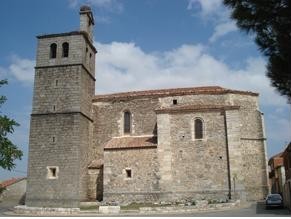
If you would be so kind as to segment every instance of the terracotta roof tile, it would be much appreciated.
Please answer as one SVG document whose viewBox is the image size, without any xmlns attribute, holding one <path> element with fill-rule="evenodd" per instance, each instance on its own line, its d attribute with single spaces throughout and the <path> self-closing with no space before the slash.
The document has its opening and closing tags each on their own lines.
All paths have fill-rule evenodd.
<svg viewBox="0 0 291 219">
<path fill-rule="evenodd" d="M 139 148 L 148 148 L 157 147 L 157 137 L 155 136 L 128 136 L 124 137 L 119 137 L 113 138 L 105 144 L 104 149 L 104 150 L 117 149 Z"/>
<path fill-rule="evenodd" d="M 272 156 L 269 160 L 279 157 L 282 157 L 283 153 L 284 152 L 280 152 Z"/>
<path fill-rule="evenodd" d="M 242 91 L 227 89 L 217 86 L 208 86 L 206 87 L 195 87 L 185 88 L 163 89 L 155 90 L 137 91 L 127 92 L 115 93 L 111 94 L 97 95 L 93 98 L 93 102 L 108 101 L 124 99 L 129 99 L 145 97 L 160 97 L 173 96 L 188 95 L 209 94 L 226 94 L 228 93 L 239 94 L 255 96 L 258 96 L 258 93 L 251 92 L 247 91 Z"/>
<path fill-rule="evenodd" d="M 0 185 L 1 188 L 5 188 L 20 181 L 24 179 L 26 179 L 26 177 L 21 177 L 23 178 L 12 178 L 1 182 Z"/>
<path fill-rule="evenodd" d="M 172 113 L 189 112 L 193 112 L 210 111 L 214 111 L 231 110 L 235 110 L 240 108 L 239 106 L 223 105 L 174 105 L 170 107 L 159 108 L 155 110 L 157 114 L 158 113 Z"/>
</svg>

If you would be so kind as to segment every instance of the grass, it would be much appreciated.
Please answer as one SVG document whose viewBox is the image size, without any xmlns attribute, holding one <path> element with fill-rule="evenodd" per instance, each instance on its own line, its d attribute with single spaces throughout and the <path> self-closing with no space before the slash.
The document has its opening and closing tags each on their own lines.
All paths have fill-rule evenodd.
<svg viewBox="0 0 291 219">
<path fill-rule="evenodd" d="M 145 203 L 130 203 L 130 204 L 125 206 L 121 206 L 121 210 L 139 210 L 140 207 L 159 207 L 170 206 L 170 204 L 166 204 L 162 205 L 161 204 Z"/>
<path fill-rule="evenodd" d="M 84 206 L 80 207 L 80 210 L 98 210 L 99 208 L 99 206 L 93 205 L 89 206 Z"/>
</svg>

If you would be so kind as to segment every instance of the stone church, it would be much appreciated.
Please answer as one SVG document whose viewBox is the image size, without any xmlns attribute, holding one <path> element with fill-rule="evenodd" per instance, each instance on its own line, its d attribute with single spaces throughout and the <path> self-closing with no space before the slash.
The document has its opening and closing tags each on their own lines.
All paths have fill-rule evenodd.
<svg viewBox="0 0 291 219">
<path fill-rule="evenodd" d="M 94 18 L 90 7 L 83 5 L 80 9 L 80 30 L 71 32 L 36 36 L 38 40 L 35 73 L 33 103 L 30 127 L 28 178 L 26 196 L 26 205 L 33 207 L 67 207 L 78 208 L 81 201 L 94 200 L 109 202 L 143 202 L 172 201 L 192 199 L 236 199 L 255 200 L 262 199 L 268 192 L 267 182 L 266 147 L 263 123 L 263 113 L 259 112 L 258 93 L 228 89 L 216 86 L 137 91 L 99 95 L 95 95 L 95 82 L 98 78 L 95 74 L 95 56 L 97 51 L 93 44 L 93 36 Z"/>
</svg>

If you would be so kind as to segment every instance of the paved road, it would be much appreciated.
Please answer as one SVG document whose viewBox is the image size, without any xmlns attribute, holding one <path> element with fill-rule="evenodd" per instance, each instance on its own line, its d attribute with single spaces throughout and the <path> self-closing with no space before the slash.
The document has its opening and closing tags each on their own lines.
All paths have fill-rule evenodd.
<svg viewBox="0 0 291 219">
<path fill-rule="evenodd" d="M 164 216 L 168 216 L 166 217 L 173 216 L 180 217 L 189 216 L 196 217 L 194 216 L 205 217 L 203 216 L 212 217 L 226 217 L 230 216 L 235 217 L 250 217 L 248 216 L 257 217 L 289 217 L 291 216 L 291 212 L 286 209 L 275 208 L 266 210 L 263 202 L 257 202 L 259 203 L 254 203 L 247 207 L 237 209 L 221 211 L 212 212 L 190 213 L 165 214 L 145 215 L 139 215 L 141 214 L 135 215 L 131 214 L 119 215 L 115 215 L 116 216 L 157 216 L 155 217 Z M 9 214 L 9 210 L 11 213 L 11 209 L 13 209 L 14 203 L 2 203 L 4 202 L 0 203 L 0 217 L 3 216 L 16 216 L 18 215 Z M 92 214 L 88 214 L 84 215 L 80 215 L 83 216 L 98 216 L 100 215 Z M 8 211 L 8 215 L 6 214 Z M 114 215 L 110 215 L 110 216 L 114 216 Z"/>
<path fill-rule="evenodd" d="M 6 202 L 8 201 L 2 201 L 4 202 L 0 202 L 0 217 L 6 216 L 8 216 L 3 213 L 6 212 L 7 212 L 12 210 L 15 205 L 17 205 L 17 202 L 15 201 L 10 201 Z"/>
<path fill-rule="evenodd" d="M 291 212 L 289 210 L 280 208 L 274 208 L 266 210 L 265 207 L 264 202 L 257 202 L 259 203 L 254 203 L 250 206 L 248 207 L 231 210 L 220 211 L 212 212 L 189 213 L 181 214 L 182 213 L 177 214 L 165 215 L 150 215 L 153 216 L 172 216 L 181 217 L 185 216 L 210 217 L 289 217 L 291 216 Z"/>
</svg>

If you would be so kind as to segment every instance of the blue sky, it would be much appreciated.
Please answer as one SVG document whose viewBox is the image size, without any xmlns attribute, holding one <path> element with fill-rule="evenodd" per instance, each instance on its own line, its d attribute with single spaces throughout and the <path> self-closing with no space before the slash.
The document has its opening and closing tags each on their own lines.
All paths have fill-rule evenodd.
<svg viewBox="0 0 291 219">
<path fill-rule="evenodd" d="M 0 77 L 9 79 L 9 85 L 0 88 L 1 95 L 7 95 L 8 101 L 1 107 L 1 112 L 15 119 L 21 126 L 17 128 L 11 138 L 24 152 L 23 160 L 17 162 L 15 170 L 11 172 L 0 170 L 0 180 L 14 176 L 21 176 L 26 175 L 30 116 L 31 111 L 36 45 L 36 35 L 65 32 L 79 29 L 79 6 L 85 3 L 91 6 L 95 16 L 94 43 L 98 51 L 96 58 L 96 93 L 107 93 L 136 90 L 197 86 L 217 85 L 229 88 L 254 91 L 260 93 L 260 109 L 264 112 L 267 140 L 268 157 L 280 152 L 291 139 L 290 115 L 291 110 L 285 99 L 276 93 L 265 76 L 265 70 L 266 60 L 261 55 L 253 41 L 253 37 L 238 30 L 233 21 L 229 19 L 229 11 L 222 5 L 221 0 L 125 0 L 52 0 L 48 1 L 32 0 L 21 1 L 13 0 L 3 0 L 0 4 L 1 8 L 0 19 L 1 32 L 0 67 Z"/>
</svg>

